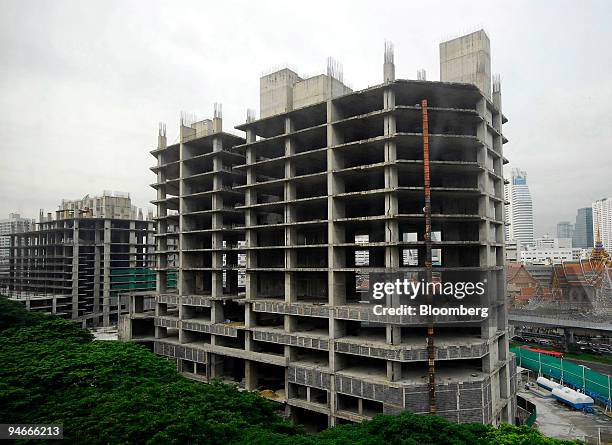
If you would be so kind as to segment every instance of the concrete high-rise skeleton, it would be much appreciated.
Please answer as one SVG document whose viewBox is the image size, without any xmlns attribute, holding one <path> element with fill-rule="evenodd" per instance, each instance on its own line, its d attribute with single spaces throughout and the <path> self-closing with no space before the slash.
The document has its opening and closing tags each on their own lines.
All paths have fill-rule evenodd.
<svg viewBox="0 0 612 445">
<path fill-rule="evenodd" d="M 513 240 L 521 243 L 522 246 L 532 246 L 534 243 L 534 227 L 532 201 L 531 196 L 527 182 L 527 173 L 517 168 L 513 168 L 510 173 L 510 177 L 505 188 L 505 199 L 509 203 L 506 215 L 506 240 Z"/>
<path fill-rule="evenodd" d="M 10 213 L 8 218 L 0 220 L 0 265 L 4 266 L 8 264 L 9 253 L 10 249 L 10 234 L 23 232 L 31 230 L 35 227 L 35 223 L 33 219 L 25 218 L 21 217 L 20 214 L 14 213 Z"/>
<path fill-rule="evenodd" d="M 63 199 L 59 207 L 59 211 L 75 211 L 83 213 L 86 209 L 88 216 L 98 218 L 125 219 L 138 219 L 139 215 L 137 207 L 131 204 L 129 193 L 104 191 L 101 196 L 93 196 L 85 195 L 82 199 L 72 200 Z M 139 218 L 142 219 L 142 214 Z"/>
<path fill-rule="evenodd" d="M 9 265 L 10 245 L 10 233 L 18 233 L 33 230 L 35 226 L 35 223 L 33 219 L 23 218 L 17 213 L 10 213 L 8 218 L 0 220 L 0 281 L 5 283 L 7 277 Z"/>
<path fill-rule="evenodd" d="M 260 119 L 249 110 L 246 123 L 235 127 L 246 134 L 245 140 L 222 131 L 220 112 L 211 120 L 182 122 L 178 144 L 167 145 L 163 130 L 152 154 L 156 157 L 158 224 L 156 249 L 158 278 L 155 312 L 145 311 L 146 294 L 133 295 L 131 314 L 120 322 L 121 337 L 149 344 L 157 353 L 176 360 L 178 369 L 189 377 L 204 381 L 219 378 L 283 403 L 292 419 L 316 428 L 369 418 L 378 413 L 433 412 L 457 422 L 514 422 L 515 364 L 508 350 L 505 304 L 504 253 L 503 143 L 500 83 L 496 80 L 491 88 L 488 36 L 480 31 L 440 44 L 442 81 L 396 79 L 392 46 L 386 45 L 382 83 L 356 92 L 343 84 L 341 66 L 329 60 L 327 73 L 305 79 L 287 68 L 260 78 Z M 436 320 L 433 348 L 427 349 L 428 323 L 423 317 L 375 315 L 362 296 L 372 273 L 391 272 L 423 274 L 432 269 L 426 265 L 424 122 L 429 126 L 432 249 L 433 269 L 443 281 L 470 280 L 488 282 L 483 303 L 493 311 L 488 318 L 468 321 Z M 169 239 L 179 239 L 178 284 L 176 291 L 165 287 Z M 239 284 L 242 252 L 246 257 L 244 289 Z M 428 357 L 435 363 L 433 384 L 428 384 Z"/>
<path fill-rule="evenodd" d="M 153 221 L 134 218 L 137 213 L 127 193 L 106 193 L 101 196 L 75 201 L 63 200 L 55 214 L 40 212 L 40 219 L 35 228 L 11 235 L 8 275 L 3 278 L 3 284 L 9 297 L 25 303 L 29 309 L 50 313 L 80 322 L 85 326 L 107 326 L 117 323 L 118 314 L 123 309 L 118 294 L 131 290 L 143 290 L 155 288 L 156 276 L 153 270 Z"/>
</svg>

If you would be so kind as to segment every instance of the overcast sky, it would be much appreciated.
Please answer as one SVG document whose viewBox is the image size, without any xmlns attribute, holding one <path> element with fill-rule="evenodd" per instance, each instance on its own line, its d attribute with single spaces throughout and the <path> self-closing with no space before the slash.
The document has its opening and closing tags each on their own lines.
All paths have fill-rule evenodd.
<svg viewBox="0 0 612 445">
<path fill-rule="evenodd" d="M 214 102 L 222 102 L 225 131 L 245 121 L 246 108 L 259 108 L 259 75 L 273 68 L 288 65 L 303 75 L 323 73 L 328 55 L 343 63 L 345 80 L 354 90 L 381 83 L 384 39 L 395 43 L 396 77 L 414 79 L 418 68 L 426 68 L 428 80 L 439 80 L 438 46 L 441 41 L 484 26 L 491 40 L 493 73 L 501 73 L 504 114 L 510 119 L 503 131 L 510 141 L 503 150 L 513 166 L 526 170 L 534 204 L 536 234 L 553 233 L 558 220 L 574 220 L 577 208 L 590 205 L 593 200 L 612 195 L 612 26 L 612 2 L 603 1 L 534 2 L 336 1 L 279 2 L 265 1 L 168 2 L 146 1 L 0 1 L 0 218 L 15 210 L 30 218 L 38 215 L 38 208 L 54 211 L 62 198 L 74 199 L 111 190 L 130 192 L 136 205 L 151 209 L 154 158 L 148 152 L 156 146 L 158 121 L 167 122 L 169 143 L 177 139 L 180 111 L 211 118 Z"/>
</svg>

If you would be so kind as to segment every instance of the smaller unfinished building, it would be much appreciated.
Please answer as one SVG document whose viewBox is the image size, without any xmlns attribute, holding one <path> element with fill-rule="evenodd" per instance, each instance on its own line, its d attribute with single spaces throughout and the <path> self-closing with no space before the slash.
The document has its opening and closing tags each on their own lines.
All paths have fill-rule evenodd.
<svg viewBox="0 0 612 445">
<path fill-rule="evenodd" d="M 508 349 L 505 297 L 504 256 L 503 144 L 500 82 L 491 82 L 489 40 L 483 30 L 440 44 L 441 81 L 426 81 L 421 71 L 418 80 L 396 80 L 392 47 L 386 46 L 382 83 L 356 92 L 344 85 L 338 65 L 329 62 L 327 74 L 303 79 L 287 68 L 260 78 L 260 118 L 249 110 L 246 123 L 235 128 L 245 133 L 245 139 L 223 132 L 218 108 L 213 120 L 181 122 L 179 143 L 168 146 L 163 126 L 154 154 L 158 213 L 156 240 L 157 292 L 133 296 L 129 314 L 120 321 L 120 337 L 148 344 L 155 352 L 176 361 L 178 369 L 188 377 L 204 381 L 218 378 L 282 403 L 291 419 L 315 429 L 367 419 L 379 413 L 435 413 L 457 422 L 514 423 L 515 407 L 515 363 Z M 375 315 L 363 295 L 372 274 L 391 272 L 454 283 L 460 281 L 487 282 L 487 290 L 479 303 L 490 308 L 489 318 L 436 319 L 435 324 L 425 316 Z M 178 267 L 177 289 L 165 287 L 172 257 Z M 155 311 L 145 310 L 146 299 L 155 299 Z"/>
<path fill-rule="evenodd" d="M 54 218 L 51 212 L 45 216 L 42 211 L 35 230 L 11 234 L 8 276 L 5 280 L 4 286 L 10 298 L 25 303 L 27 309 L 57 314 L 62 317 L 80 322 L 84 326 L 109 326 L 117 323 L 118 315 L 127 305 L 121 303 L 119 294 L 124 292 L 155 289 L 156 278 L 153 265 L 153 221 L 142 219 L 142 213 L 137 220 L 137 212 L 127 194 L 113 194 L 105 192 L 103 196 L 77 201 L 63 201 Z M 101 205 L 93 208 L 80 205 L 90 201 Z"/>
</svg>

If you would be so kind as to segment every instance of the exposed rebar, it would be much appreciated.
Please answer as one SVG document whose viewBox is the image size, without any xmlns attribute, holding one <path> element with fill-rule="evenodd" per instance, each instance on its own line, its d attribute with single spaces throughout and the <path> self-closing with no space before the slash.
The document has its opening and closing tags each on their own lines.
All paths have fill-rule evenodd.
<svg viewBox="0 0 612 445">
<path fill-rule="evenodd" d="M 390 41 L 385 41 L 384 59 L 384 63 L 394 63 L 394 46 L 392 42 Z"/>
</svg>

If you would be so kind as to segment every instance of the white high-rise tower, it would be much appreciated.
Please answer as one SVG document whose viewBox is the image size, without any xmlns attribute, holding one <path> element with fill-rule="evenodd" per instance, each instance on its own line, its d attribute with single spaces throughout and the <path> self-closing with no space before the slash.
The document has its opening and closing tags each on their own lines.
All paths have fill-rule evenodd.
<svg viewBox="0 0 612 445">
<path fill-rule="evenodd" d="M 603 246 L 608 252 L 612 252 L 612 197 L 608 198 L 604 198 L 593 202 L 592 205 L 593 227 L 593 236 L 596 237 L 599 230 L 600 236 Z"/>
<path fill-rule="evenodd" d="M 509 183 L 505 187 L 505 198 L 510 203 L 507 208 L 506 217 L 506 240 L 514 240 L 521 243 L 522 246 L 533 245 L 534 241 L 534 230 L 532 200 L 527 183 L 527 173 L 517 168 L 512 168 Z"/>
</svg>

